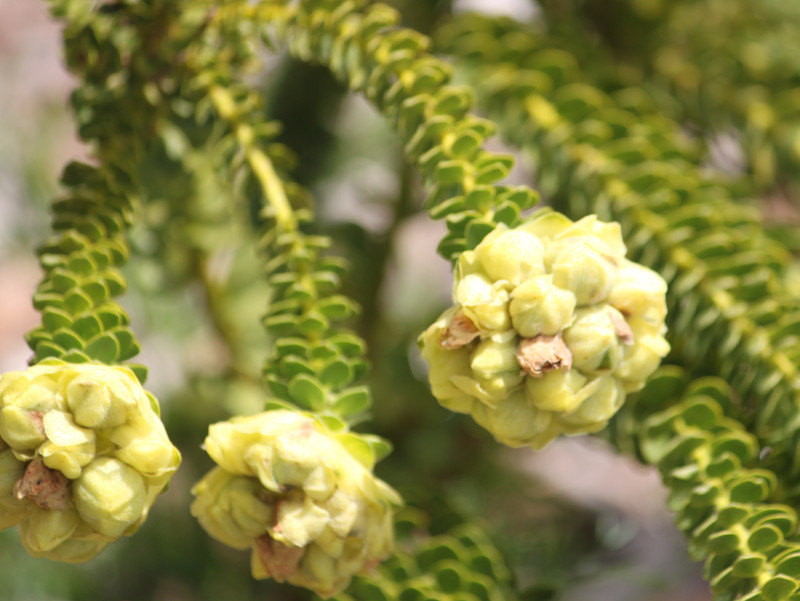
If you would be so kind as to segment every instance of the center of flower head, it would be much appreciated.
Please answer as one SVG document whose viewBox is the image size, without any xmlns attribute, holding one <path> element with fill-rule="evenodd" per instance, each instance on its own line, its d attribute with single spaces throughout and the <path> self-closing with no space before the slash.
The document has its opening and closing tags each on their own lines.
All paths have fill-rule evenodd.
<svg viewBox="0 0 800 601">
<path fill-rule="evenodd" d="M 70 481 L 60 471 L 48 468 L 43 462 L 41 458 L 37 457 L 29 463 L 22 477 L 15 483 L 13 491 L 15 498 L 21 501 L 27 498 L 44 509 L 59 510 L 66 510 L 69 506 Z"/>
</svg>

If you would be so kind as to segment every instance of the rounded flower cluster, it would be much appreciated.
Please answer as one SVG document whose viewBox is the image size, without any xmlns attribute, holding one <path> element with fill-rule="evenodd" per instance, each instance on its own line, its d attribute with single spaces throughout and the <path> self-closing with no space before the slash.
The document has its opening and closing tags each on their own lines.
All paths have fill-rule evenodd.
<svg viewBox="0 0 800 601">
<path fill-rule="evenodd" d="M 500 225 L 474 249 L 459 256 L 453 291 L 454 305 L 421 335 L 422 356 L 428 361 L 432 393 L 445 408 L 468 414 L 506 445 L 542 448 L 560 434 L 578 434 L 599 431 L 623 403 L 626 393 L 640 389 L 670 348 L 664 336 L 666 282 L 653 271 L 628 260 L 618 224 L 601 222 L 593 215 L 574 222 L 559 213 L 545 211 L 512 230 Z"/>
<path fill-rule="evenodd" d="M 211 536 L 236 549 L 252 548 L 251 567 L 254 578 L 271 578 L 307 588 L 326 598 L 344 589 L 353 575 L 367 571 L 391 553 L 393 545 L 392 506 L 401 502 L 396 492 L 372 473 L 372 465 L 359 462 L 346 448 L 346 441 L 359 440 L 355 434 L 331 432 L 319 419 L 305 413 L 279 409 L 252 416 L 243 416 L 210 426 L 204 447 L 218 465 L 196 484 L 191 512 Z"/>
<path fill-rule="evenodd" d="M 69 562 L 87 561 L 120 536 L 133 534 L 145 519 L 151 505 L 180 463 L 180 454 L 170 442 L 159 418 L 155 399 L 143 389 L 135 375 L 127 368 L 93 364 L 71 364 L 51 358 L 21 372 L 10 372 L 0 377 L 0 530 L 18 524 L 23 545 L 34 556 Z"/>
</svg>

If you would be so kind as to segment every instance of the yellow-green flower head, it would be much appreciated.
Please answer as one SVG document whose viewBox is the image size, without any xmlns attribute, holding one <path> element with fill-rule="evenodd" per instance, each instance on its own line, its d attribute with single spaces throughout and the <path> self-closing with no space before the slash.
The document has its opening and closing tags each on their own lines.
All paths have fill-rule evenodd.
<svg viewBox="0 0 800 601">
<path fill-rule="evenodd" d="M 21 372 L 11 372 L 0 377 L 0 530 L 18 524 L 23 545 L 34 556 L 69 562 L 87 561 L 120 536 L 133 534 L 145 519 L 150 507 L 179 465 L 180 455 L 170 442 L 158 414 L 156 400 L 143 389 L 133 372 L 126 368 L 94 364 L 72 364 L 51 358 Z"/>
<path fill-rule="evenodd" d="M 626 259 L 619 224 L 600 222 L 592 215 L 575 222 L 556 212 L 542 212 L 512 230 L 500 224 L 473 250 L 464 252 L 458 259 L 453 289 L 453 305 L 419 337 L 423 356 L 428 362 L 432 393 L 443 406 L 470 415 L 504 444 L 542 448 L 557 436 L 593 432 L 602 428 L 621 405 L 627 393 L 640 389 L 670 348 L 665 339 L 666 283 L 656 272 Z"/>
<path fill-rule="evenodd" d="M 353 575 L 366 572 L 391 553 L 393 545 L 392 506 L 401 502 L 396 492 L 372 473 L 372 459 L 366 454 L 348 450 L 366 443 L 353 433 L 332 431 L 313 415 L 289 410 L 278 409 L 251 416 L 238 417 L 210 426 L 204 447 L 218 465 L 196 484 L 191 512 L 211 536 L 236 549 L 251 549 L 251 567 L 254 578 L 271 578 L 307 588 L 326 598 L 344 589 Z"/>
</svg>

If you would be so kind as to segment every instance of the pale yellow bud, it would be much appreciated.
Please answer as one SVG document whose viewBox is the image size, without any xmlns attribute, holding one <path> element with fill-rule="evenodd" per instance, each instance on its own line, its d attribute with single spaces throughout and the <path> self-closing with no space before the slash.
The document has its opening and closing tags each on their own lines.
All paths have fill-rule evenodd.
<svg viewBox="0 0 800 601">
<path fill-rule="evenodd" d="M 97 459 L 84 469 L 81 475 L 72 485 L 74 503 L 82 518 L 95 530 L 101 534 L 110 538 L 117 538 L 143 519 L 147 495 L 145 483 L 140 473 L 122 462 L 112 458 L 105 457 Z"/>
<path fill-rule="evenodd" d="M 515 288 L 511 293 L 511 299 L 509 310 L 513 326 L 517 333 L 524 338 L 531 338 L 541 334 L 548 335 L 556 335 L 574 322 L 574 313 L 577 302 L 575 295 L 570 291 L 553 285 L 553 275 L 549 274 L 529 279 Z"/>
<path fill-rule="evenodd" d="M 24 409 L 14 406 L 8 406 L 0 409 L 0 435 L 7 444 L 18 451 L 27 451 L 35 449 L 46 440 L 42 423 L 43 413 L 38 411 Z"/>
<path fill-rule="evenodd" d="M 625 393 L 620 382 L 612 376 L 604 375 L 594 379 L 584 388 L 583 393 L 587 395 L 578 408 L 573 412 L 566 414 L 561 418 L 563 423 L 578 427 L 580 432 L 592 432 L 601 429 L 605 424 L 618 410 L 625 398 Z"/>
<path fill-rule="evenodd" d="M 460 304 L 465 315 L 483 332 L 503 331 L 509 328 L 510 320 L 508 312 L 509 292 L 511 285 L 504 281 L 492 282 L 485 276 L 478 274 L 470 274 L 461 279 L 456 287 L 455 294 L 456 302 Z"/>
<path fill-rule="evenodd" d="M 552 413 L 534 408 L 528 401 L 524 392 L 520 391 L 515 391 L 502 400 L 494 409 L 482 404 L 477 404 L 472 414 L 476 422 L 488 430 L 494 437 L 498 441 L 509 446 L 516 447 L 529 445 L 535 448 L 540 448 L 547 444 L 558 432 L 551 432 Z"/>
<path fill-rule="evenodd" d="M 624 319 L 621 314 L 608 304 L 593 307 L 577 309 L 575 323 L 564 331 L 563 339 L 572 352 L 573 364 L 576 368 L 587 374 L 597 371 L 609 371 L 617 368 L 622 360 L 624 353 L 623 342 L 617 332 L 616 319 L 621 320 L 624 324 Z"/>
<path fill-rule="evenodd" d="M 616 260 L 610 249 L 597 239 L 586 236 L 572 236 L 558 239 L 548 248 L 547 262 L 553 275 L 553 283 L 558 287 L 569 290 L 575 295 L 578 306 L 590 305 L 607 299 L 616 281 Z"/>
<path fill-rule="evenodd" d="M 544 411 L 560 413 L 569 413 L 575 410 L 585 398 L 580 392 L 587 382 L 587 377 L 582 376 L 576 369 L 565 372 L 561 370 L 554 370 L 538 378 L 526 378 L 525 385 L 525 395 L 528 402 L 533 406 Z"/>
<path fill-rule="evenodd" d="M 629 261 L 624 260 L 618 273 L 616 283 L 609 296 L 609 303 L 625 315 L 641 317 L 646 320 L 659 326 L 663 324 L 667 311 L 665 299 L 667 288 L 666 282 L 655 272 L 645 267 Z"/>
<path fill-rule="evenodd" d="M 232 474 L 218 467 L 210 471 L 191 491 L 197 499 L 192 506 L 192 513 L 210 535 L 227 545 L 239 550 L 250 548 L 254 540 L 263 534 L 272 523 L 274 514 L 274 500 L 272 495 L 265 493 L 257 480 Z"/>
<path fill-rule="evenodd" d="M 80 523 L 80 517 L 74 508 L 69 508 L 62 510 L 49 510 L 34 506 L 27 518 L 20 526 L 20 534 L 22 543 L 31 553 L 42 554 L 56 548 L 69 539 Z"/>
<path fill-rule="evenodd" d="M 487 236 L 475 250 L 475 256 L 490 279 L 494 281 L 505 280 L 515 286 L 531 278 L 544 274 L 544 245 L 533 235 L 521 230 L 509 230 L 504 226 L 500 226 Z"/>
</svg>

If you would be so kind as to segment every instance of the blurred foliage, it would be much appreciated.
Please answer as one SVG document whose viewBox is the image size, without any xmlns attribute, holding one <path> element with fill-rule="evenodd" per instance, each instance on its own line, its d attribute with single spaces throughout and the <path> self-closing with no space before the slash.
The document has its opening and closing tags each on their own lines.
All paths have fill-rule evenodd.
<svg viewBox="0 0 800 601">
<path fill-rule="evenodd" d="M 442 309 L 450 282 L 435 282 L 434 241 L 410 274 L 397 273 L 402 258 L 427 242 L 420 218 L 425 186 L 429 215 L 442 220 L 440 253 L 450 260 L 500 222 L 514 224 L 536 200 L 534 193 L 502 183 L 513 160 L 481 148 L 496 126 L 469 113 L 473 97 L 535 172 L 533 184 L 553 206 L 576 217 L 592 212 L 621 221 L 634 256 L 670 280 L 671 363 L 622 410 L 604 436 L 619 450 L 658 467 L 670 492 L 670 506 L 718 599 L 799 599 L 795 507 L 798 497 L 798 294 L 795 263 L 798 148 L 797 7 L 777 1 L 543 0 L 535 23 L 477 17 L 450 19 L 458 1 L 395 0 L 396 13 L 364 2 L 306 2 L 314 11 L 280 3 L 53 0 L 49 7 L 65 24 L 66 60 L 83 82 L 72 99 L 81 135 L 116 175 L 111 195 L 131 203 L 130 260 L 122 272 L 131 286 L 125 299 L 146 353 L 167 360 L 151 370 L 182 386 L 160 393 L 166 427 L 185 457 L 182 468 L 135 538 L 121 540 L 87 566 L 66 566 L 22 557 L 14 532 L 0 532 L 3 599 L 310 599 L 306 591 L 250 578 L 246 557 L 211 540 L 188 515 L 189 488 L 211 465 L 199 446 L 210 422 L 263 407 L 262 368 L 287 328 L 302 321 L 294 306 L 268 310 L 267 301 L 286 294 L 286 281 L 275 277 L 306 261 L 321 282 L 335 279 L 344 298 L 330 313 L 349 317 L 350 341 L 338 347 L 350 370 L 330 398 L 333 407 L 359 376 L 372 389 L 369 430 L 393 442 L 394 450 L 375 470 L 402 493 L 409 506 L 398 518 L 399 553 L 369 578 L 357 580 L 340 600 L 569 599 L 586 592 L 601 600 L 604 580 L 625 581 L 638 599 L 686 598 L 693 575 L 664 579 L 686 569 L 674 558 L 655 575 L 636 558 L 642 525 L 614 508 L 579 504 L 520 470 L 524 454 L 508 455 L 467 420 L 450 415 L 431 400 L 414 339 Z M 253 149 L 267 157 L 302 225 L 280 242 L 262 212 L 264 189 L 253 167 Z M 52 194 L 36 152 L 23 156 L 25 206 Z M 271 394 L 293 403 L 290 372 L 266 368 Z M 413 312 L 400 318 L 387 309 L 385 291 L 398 282 L 418 282 L 398 293 Z M 450 64 L 428 54 L 428 39 L 431 34 L 466 86 L 450 86 Z M 264 249 L 280 258 L 289 244 L 296 252 L 294 265 L 272 264 L 264 276 Z M 265 333 L 258 323 L 265 312 L 278 318 L 286 309 Z M 227 91 L 231 113 L 218 101 L 214 89 Z M 790 208 L 790 219 L 776 212 L 775 197 Z M 322 368 L 305 380 L 319 389 Z M 317 286 L 311 293 L 324 302 L 330 293 Z M 781 222 L 777 232 L 763 228 L 763 220 Z M 75 175 L 72 184 L 104 183 Z M 342 255 L 351 266 L 347 272 L 331 255 Z M 325 320 L 324 337 L 340 334 Z M 248 127 L 257 144 L 241 143 Z M 357 402 L 353 422 L 366 418 Z"/>
</svg>

